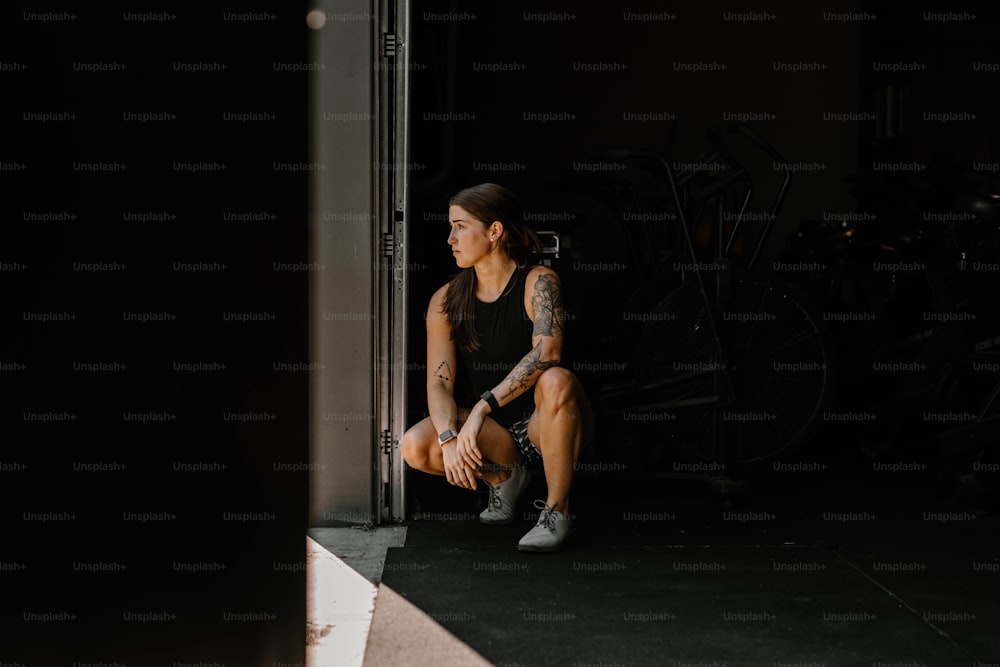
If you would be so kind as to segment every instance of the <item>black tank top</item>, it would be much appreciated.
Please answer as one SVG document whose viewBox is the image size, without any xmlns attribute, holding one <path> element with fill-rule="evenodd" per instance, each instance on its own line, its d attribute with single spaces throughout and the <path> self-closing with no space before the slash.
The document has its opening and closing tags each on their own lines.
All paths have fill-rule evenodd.
<svg viewBox="0 0 1000 667">
<path fill-rule="evenodd" d="M 471 352 L 460 348 L 459 352 L 476 396 L 496 387 L 531 349 L 533 325 L 524 307 L 525 276 L 528 270 L 517 268 L 513 274 L 498 299 L 488 303 L 475 299 L 474 324 L 479 337 L 479 349 Z M 534 386 L 513 401 L 502 406 L 499 412 L 490 413 L 490 417 L 507 428 L 520 419 L 527 418 L 534 411 Z"/>
</svg>

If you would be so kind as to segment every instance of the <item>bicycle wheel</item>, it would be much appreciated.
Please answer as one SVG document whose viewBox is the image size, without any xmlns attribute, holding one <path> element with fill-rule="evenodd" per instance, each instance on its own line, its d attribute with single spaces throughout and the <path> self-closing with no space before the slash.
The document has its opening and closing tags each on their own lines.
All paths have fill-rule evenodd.
<svg viewBox="0 0 1000 667">
<path fill-rule="evenodd" d="M 713 405 L 716 401 L 716 381 L 721 362 L 714 343 L 705 302 L 693 280 L 682 284 L 660 300 L 651 312 L 631 314 L 633 319 L 645 319 L 636 348 L 634 385 L 637 390 L 629 397 L 630 407 L 625 419 L 642 422 L 661 437 L 649 447 L 658 454 L 666 448 L 679 460 L 693 462 L 711 461 L 704 448 L 705 435 L 710 433 Z"/>
<path fill-rule="evenodd" d="M 722 351 L 716 351 L 708 318 L 708 306 L 693 280 L 678 288 L 662 301 L 641 335 L 638 356 L 646 385 L 660 386 L 651 393 L 661 405 L 671 401 L 685 406 L 674 419 L 665 420 L 664 434 L 674 439 L 678 456 L 733 466 L 754 466 L 787 454 L 806 439 L 830 399 L 833 379 L 832 349 L 820 320 L 791 287 L 767 281 L 738 284 L 727 308 L 716 319 Z"/>
<path fill-rule="evenodd" d="M 737 399 L 734 405 L 722 412 L 723 457 L 734 464 L 752 465 L 771 461 L 789 453 L 805 441 L 821 418 L 832 394 L 834 364 L 828 335 L 819 318 L 791 286 L 771 281 L 762 281 L 741 285 L 728 312 L 723 314 L 724 346 L 730 356 L 728 371 Z"/>
</svg>

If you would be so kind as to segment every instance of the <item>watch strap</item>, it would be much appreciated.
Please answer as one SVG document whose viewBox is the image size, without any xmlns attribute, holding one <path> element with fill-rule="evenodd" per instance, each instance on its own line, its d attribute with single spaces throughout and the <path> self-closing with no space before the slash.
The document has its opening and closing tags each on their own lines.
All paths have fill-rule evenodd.
<svg viewBox="0 0 1000 667">
<path fill-rule="evenodd" d="M 479 397 L 483 400 L 490 406 L 491 412 L 497 412 L 500 410 L 500 406 L 497 400 L 491 390 L 487 390 Z"/>
</svg>

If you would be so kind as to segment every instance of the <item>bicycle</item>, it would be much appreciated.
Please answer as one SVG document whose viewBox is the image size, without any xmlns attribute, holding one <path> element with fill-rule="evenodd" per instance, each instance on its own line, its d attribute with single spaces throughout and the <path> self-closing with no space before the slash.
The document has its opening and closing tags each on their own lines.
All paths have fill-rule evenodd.
<svg viewBox="0 0 1000 667">
<path fill-rule="evenodd" d="M 784 178 L 754 243 L 742 237 L 754 191 L 751 176 L 726 148 L 715 131 L 709 134 L 711 149 L 690 167 L 677 174 L 665 156 L 653 151 L 618 150 L 607 153 L 614 160 L 641 160 L 659 165 L 668 193 L 664 222 L 675 217 L 680 246 L 672 257 L 684 257 L 672 286 L 662 292 L 650 311 L 643 313 L 631 378 L 601 385 L 595 398 L 598 413 L 652 426 L 660 442 L 647 450 L 643 466 L 669 452 L 711 471 L 753 468 L 787 454 L 807 439 L 831 395 L 833 383 L 832 352 L 822 322 L 803 296 L 773 271 L 760 271 L 758 265 L 791 182 L 791 170 L 784 169 Z M 729 128 L 784 165 L 789 161 L 747 125 L 732 124 Z M 713 232 L 706 235 L 703 226 L 706 210 L 715 216 Z M 714 170 L 698 168 L 699 164 L 714 165 Z M 750 248 L 748 259 L 737 249 Z M 739 209 L 735 216 L 728 215 L 730 207 Z M 618 452 L 601 452 L 614 459 Z"/>
</svg>

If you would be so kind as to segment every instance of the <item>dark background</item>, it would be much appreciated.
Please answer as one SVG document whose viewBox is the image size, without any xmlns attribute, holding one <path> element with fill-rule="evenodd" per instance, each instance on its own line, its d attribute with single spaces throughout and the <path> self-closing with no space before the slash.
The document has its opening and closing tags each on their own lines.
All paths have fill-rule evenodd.
<svg viewBox="0 0 1000 667">
<path fill-rule="evenodd" d="M 274 70 L 273 63 L 308 62 L 305 5 L 270 5 L 268 21 L 225 21 L 224 12 L 247 12 L 243 6 L 165 9 L 172 19 L 146 22 L 123 19 L 124 13 L 162 10 L 131 6 L 69 9 L 70 21 L 25 21 L 22 12 L 60 12 L 55 6 L 4 8 L 1 61 L 25 66 L 3 72 L 4 103 L 0 160 L 25 167 L 2 172 L 2 262 L 21 267 L 3 272 L 4 364 L 20 364 L 0 374 L 5 391 L 3 454 L 2 491 L 4 536 L 2 540 L 3 587 L 1 659 L 6 663 L 241 664 L 298 663 L 304 661 L 306 473 L 275 470 L 275 463 L 307 463 L 307 374 L 273 364 L 308 362 L 307 271 L 276 270 L 273 263 L 307 262 L 307 174 L 274 167 L 308 161 L 306 74 Z M 73 168 L 75 162 L 125 164 L 122 171 L 90 173 Z M 72 613 L 71 621 L 24 621 L 23 613 Z M 45 122 L 23 118 L 34 112 L 69 112 L 73 120 Z M 23 313 L 69 313 L 74 319 L 47 322 L 27 321 Z M 224 113 L 271 113 L 270 120 L 227 122 Z M 227 168 L 197 173 L 176 170 L 175 164 L 202 162 Z M 73 63 L 121 63 L 122 71 L 82 71 Z M 217 71 L 177 71 L 174 63 L 225 64 Z M 125 321 L 125 312 L 173 315 L 165 321 Z M 126 121 L 127 113 L 172 113 L 170 120 Z M 165 421 L 127 422 L 124 413 L 167 415 Z M 26 520 L 26 513 L 67 513 L 69 520 Z M 64 421 L 26 421 L 25 413 L 69 415 Z M 62 219 L 26 220 L 24 212 L 66 214 Z M 238 321 L 226 313 L 266 314 L 266 320 Z M 209 271 L 175 270 L 175 263 L 203 263 Z M 104 362 L 106 370 L 83 370 L 73 364 Z M 110 270 L 76 270 L 89 262 L 110 265 Z M 126 614 L 155 614 L 150 622 L 126 620 Z M 102 563 L 111 570 L 91 573 L 80 566 Z M 103 471 L 80 470 L 80 463 L 110 466 Z M 158 520 L 133 520 L 131 514 L 155 513 Z M 264 620 L 227 621 L 245 612 Z M 250 211 L 259 217 L 249 222 L 232 218 Z"/>
<path fill-rule="evenodd" d="M 622 214 L 674 212 L 662 170 L 652 163 L 607 156 L 614 148 L 654 150 L 675 164 L 693 161 L 708 146 L 707 131 L 714 126 L 755 181 L 751 213 L 767 213 L 783 177 L 770 156 L 726 129 L 733 113 L 770 114 L 747 124 L 803 170 L 796 173 L 760 259 L 766 270 L 791 284 L 823 328 L 833 381 L 819 417 L 790 460 L 835 465 L 847 482 L 872 468 L 872 460 L 921 462 L 934 492 L 951 492 L 960 475 L 995 455 L 982 442 L 942 445 L 941 434 L 956 425 L 934 415 L 976 415 L 997 382 L 995 359 L 996 211 L 983 209 L 974 219 L 970 202 L 1000 191 L 994 159 L 997 152 L 995 74 L 973 66 L 996 61 L 996 10 L 986 2 L 961 6 L 965 20 L 940 21 L 923 13 L 940 7 L 871 2 L 835 7 L 748 7 L 773 19 L 744 22 L 722 20 L 724 13 L 744 10 L 722 3 L 658 4 L 582 8 L 462 7 L 442 1 L 414 12 L 413 184 L 411 314 L 419 322 L 431 293 L 455 271 L 445 248 L 447 199 L 457 190 L 482 181 L 500 182 L 517 192 L 529 216 L 537 228 L 558 231 L 566 248 L 551 264 L 560 274 L 572 320 L 565 364 L 583 380 L 592 402 L 601 403 L 601 386 L 633 377 L 649 360 L 641 327 L 621 324 L 627 310 L 650 312 L 679 282 L 679 271 L 653 276 L 629 251 Z M 661 451 L 668 431 L 631 429 L 613 417 L 603 419 L 595 457 L 625 463 L 637 477 L 656 464 L 669 469 L 683 451 Z M 672 258 L 682 260 L 675 221 L 646 227 Z M 410 375 L 412 420 L 426 415 L 423 369 Z M 688 72 L 674 64 L 697 62 L 725 65 L 721 71 Z M 775 71 L 774 62 L 816 64 L 816 71 Z M 869 18 L 844 22 L 824 19 L 824 12 L 852 12 Z M 885 172 L 884 163 L 922 164 L 920 171 Z M 925 365 L 916 372 L 878 370 L 895 362 Z M 410 357 L 424 359 L 424 338 L 413 335 Z M 882 63 L 917 64 L 915 69 L 885 72 Z M 861 120 L 831 121 L 823 114 L 860 114 Z M 948 112 L 964 119 L 945 122 L 923 115 Z M 957 313 L 966 320 L 940 324 L 940 313 Z M 851 424 L 837 420 L 844 414 L 874 416 Z M 627 366 L 624 371 L 590 371 L 613 362 Z M 885 270 L 885 264 L 921 265 L 918 270 Z M 627 19 L 624 12 L 653 12 L 646 20 Z M 633 113 L 659 114 L 656 120 L 636 121 Z M 549 112 L 559 118 L 544 122 L 531 115 Z M 606 71 L 585 71 L 596 63 Z"/>
<path fill-rule="evenodd" d="M 2 171 L 2 251 L 4 294 L 4 471 L 0 473 L 5 523 L 2 562 L 27 566 L 4 571 L 4 661 L 113 661 L 140 664 L 217 660 L 231 665 L 299 661 L 303 655 L 304 575 L 273 571 L 274 562 L 301 562 L 306 498 L 304 474 L 273 471 L 274 462 L 307 462 L 306 373 L 274 371 L 273 362 L 307 362 L 306 272 L 273 270 L 273 262 L 306 262 L 306 176 L 274 169 L 274 165 L 307 161 L 306 74 L 273 71 L 273 62 L 308 62 L 305 5 L 258 6 L 276 19 L 243 24 L 221 20 L 223 10 L 177 11 L 175 20 L 139 24 L 122 20 L 121 7 L 78 11 L 71 22 L 24 22 L 21 7 L 4 9 L 0 62 L 27 66 L 0 72 L 6 96 L 0 162 L 26 166 Z M 924 22 L 920 7 L 896 10 L 871 2 L 851 10 L 877 13 L 875 22 L 836 24 L 821 21 L 822 8 L 753 8 L 779 15 L 772 23 L 722 23 L 719 3 L 628 7 L 677 15 L 668 21 L 624 22 L 619 8 L 567 8 L 571 21 L 524 21 L 525 8 L 420 2 L 413 7 L 411 313 L 420 322 L 429 296 L 453 270 L 445 250 L 447 197 L 462 187 L 491 179 L 514 188 L 530 212 L 578 215 L 563 231 L 573 244 L 556 265 L 577 317 L 572 361 L 635 361 L 634 343 L 609 344 L 600 314 L 644 278 L 628 257 L 613 211 L 590 185 L 565 195 L 567 182 L 585 175 L 573 163 L 595 161 L 610 147 L 647 148 L 678 160 L 693 159 L 705 146 L 705 132 L 727 112 L 771 112 L 777 118 L 755 126 L 793 161 L 824 163 L 826 170 L 798 175 L 775 230 L 767 261 L 784 256 L 822 261 L 830 268 L 791 276 L 821 311 L 878 313 L 875 325 L 831 327 L 834 349 L 843 368 L 831 409 L 865 410 L 874 397 L 903 391 L 899 376 L 869 376 L 864 369 L 891 343 L 921 330 L 921 313 L 942 305 L 982 313 L 974 328 L 955 330 L 959 361 L 993 332 L 993 273 L 952 274 L 953 255 L 932 254 L 934 270 L 893 277 L 867 270 L 882 245 L 898 260 L 923 259 L 947 244 L 921 213 L 957 211 L 960 196 L 998 185 L 971 165 L 997 160 L 996 73 L 971 71 L 970 60 L 997 61 L 997 13 L 988 2 L 963 4 L 976 21 Z M 802 460 L 837 461 L 847 481 L 872 466 L 862 444 L 894 461 L 943 461 L 933 428 L 892 408 L 881 422 L 845 434 L 833 423 Z M 997 374 L 971 374 L 972 398 L 923 392 L 909 409 L 966 409 Z M 822 223 L 825 212 L 872 212 L 878 222 L 855 225 L 857 243 L 844 244 Z M 741 148 L 766 202 L 780 180 L 764 158 Z M 970 259 L 996 257 L 990 225 L 968 225 Z M 961 462 L 932 467 L 927 492 L 940 492 L 972 463 L 968 454 Z M 930 167 L 919 176 L 888 177 L 869 166 L 878 161 L 921 161 Z M 414 371 L 409 409 L 414 421 L 424 414 L 423 371 Z M 95 175 L 74 170 L 74 161 L 125 163 L 125 171 Z M 632 268 L 608 274 L 573 271 L 573 262 L 620 262 Z M 75 613 L 73 623 L 24 622 L 22 611 Z M 872 61 L 917 62 L 927 70 L 890 74 L 873 71 Z M 175 414 L 176 420 L 141 425 L 121 419 L 122 411 Z M 174 170 L 173 162 L 224 162 L 225 171 L 192 174 Z M 822 112 L 871 112 L 878 120 L 848 123 L 823 122 Z M 124 563 L 124 571 L 98 574 L 73 572 L 73 562 Z M 819 73 L 774 72 L 773 61 L 826 63 Z M 122 611 L 175 613 L 170 622 L 125 623 Z M 976 113 L 974 122 L 925 122 L 923 111 Z M 227 569 L 199 575 L 173 571 L 175 561 L 215 563 Z M 176 319 L 148 324 L 123 321 L 122 312 L 175 313 Z M 267 612 L 277 619 L 261 623 L 223 622 L 225 612 Z M 672 62 L 726 62 L 723 72 L 678 72 Z M 196 73 L 174 71 L 174 61 L 227 64 L 226 70 Z M 122 112 L 170 112 L 175 121 L 123 122 Z M 219 417 L 226 412 L 278 415 L 267 422 L 242 425 Z M 275 319 L 242 323 L 223 320 L 222 312 L 269 312 Z M 74 71 L 73 62 L 121 62 L 121 72 Z M 223 263 L 226 269 L 193 273 L 173 270 L 173 262 Z M 172 519 L 142 523 L 121 520 L 122 512 L 167 512 Z M 228 111 L 274 113 L 273 121 L 225 122 Z M 23 313 L 75 313 L 76 319 L 43 323 L 24 321 Z M 492 73 L 473 69 L 475 63 L 519 62 L 528 69 Z M 26 412 L 77 415 L 70 421 L 40 424 L 23 419 Z M 626 122 L 625 111 L 671 113 L 670 121 Z M 224 371 L 174 371 L 177 361 L 226 364 Z M 75 472 L 74 462 L 124 464 L 118 472 Z M 118 262 L 125 269 L 96 272 L 74 270 L 74 262 Z M 573 121 L 525 121 L 523 112 L 573 113 Z M 625 64 L 613 72 L 574 72 L 574 62 Z M 28 121 L 24 112 L 75 113 L 72 121 Z M 124 370 L 81 372 L 73 362 L 124 363 Z M 177 461 L 226 465 L 213 472 L 176 472 Z M 270 512 L 277 518 L 243 523 L 221 518 L 239 512 Z M 69 521 L 26 521 L 23 512 L 67 512 Z M 930 390 L 946 379 L 939 363 L 932 375 L 907 380 Z M 166 220 L 125 221 L 124 211 L 167 212 Z M 423 12 L 468 11 L 475 19 L 443 22 Z M 224 219 L 228 211 L 273 215 L 251 223 Z M 422 331 L 413 329 L 411 360 L 424 359 Z M 67 213 L 67 220 L 24 220 L 24 212 Z M 622 177 L 648 183 L 653 172 L 638 164 Z M 911 345 L 898 351 L 902 360 L 926 353 Z M 448 112 L 476 118 L 440 120 Z M 584 377 L 591 389 L 607 378 Z"/>
</svg>

